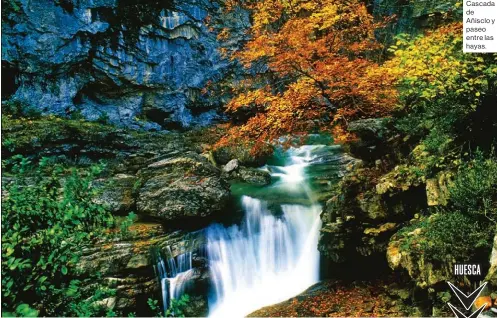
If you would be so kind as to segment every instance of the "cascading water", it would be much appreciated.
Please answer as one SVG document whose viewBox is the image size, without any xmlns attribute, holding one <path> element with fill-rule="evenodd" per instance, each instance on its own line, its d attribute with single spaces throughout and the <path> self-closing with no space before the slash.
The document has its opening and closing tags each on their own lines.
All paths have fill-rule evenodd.
<svg viewBox="0 0 497 318">
<path fill-rule="evenodd" d="M 164 312 L 166 312 L 171 302 L 171 299 L 177 299 L 183 295 L 185 291 L 189 286 L 191 282 L 191 277 L 193 276 L 192 257 L 192 252 L 186 252 L 188 253 L 181 254 L 175 257 L 170 257 L 165 260 L 160 257 L 157 268 L 161 284 Z"/>
<path fill-rule="evenodd" d="M 272 196 L 304 197 L 307 204 L 280 204 L 282 216 L 276 216 L 265 201 L 253 197 L 245 196 L 241 198 L 245 216 L 241 225 L 234 225 L 227 228 L 217 224 L 207 228 L 207 251 L 212 283 L 214 291 L 209 302 L 210 316 L 231 317 L 242 317 L 262 307 L 285 300 L 301 292 L 319 280 L 319 254 L 317 248 L 319 230 L 321 226 L 320 215 L 321 208 L 315 201 L 309 186 L 306 181 L 306 168 L 315 158 L 311 152 L 320 146 L 305 146 L 289 150 L 289 162 L 282 166 L 269 166 L 265 167 L 276 180 L 271 186 L 265 188 L 266 197 Z M 278 202 L 284 202 L 284 197 Z"/>
</svg>

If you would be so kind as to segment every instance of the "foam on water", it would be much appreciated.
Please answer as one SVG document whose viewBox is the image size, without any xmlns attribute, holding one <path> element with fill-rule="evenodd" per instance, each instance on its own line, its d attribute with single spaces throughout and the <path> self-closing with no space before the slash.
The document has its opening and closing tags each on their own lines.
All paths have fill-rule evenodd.
<svg viewBox="0 0 497 318">
<path fill-rule="evenodd" d="M 243 222 L 239 225 L 224 227 L 218 224 L 210 226 L 207 230 L 207 248 L 213 292 L 209 302 L 210 316 L 225 317 L 242 317 L 262 307 L 280 302 L 298 294 L 319 280 L 319 253 L 317 249 L 319 231 L 321 224 L 319 215 L 322 208 L 316 203 L 309 206 L 281 204 L 282 216 L 276 216 L 268 208 L 266 202 L 245 195 L 241 199 L 245 215 Z M 321 146 L 304 146 L 299 148 L 289 150 L 289 159 L 285 166 L 269 166 L 265 168 L 278 180 L 272 187 L 292 191 L 298 188 L 308 194 L 311 203 L 312 195 L 306 183 L 306 168 L 313 159 L 312 151 Z"/>
</svg>

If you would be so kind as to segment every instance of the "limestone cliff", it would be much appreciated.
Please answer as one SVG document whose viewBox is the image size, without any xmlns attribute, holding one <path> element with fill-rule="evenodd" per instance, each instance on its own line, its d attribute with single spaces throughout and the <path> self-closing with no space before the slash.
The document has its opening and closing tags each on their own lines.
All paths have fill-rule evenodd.
<svg viewBox="0 0 497 318">
<path fill-rule="evenodd" d="M 41 112 L 62 115 L 81 114 L 89 120 L 103 119 L 122 126 L 155 130 L 205 125 L 219 118 L 217 110 L 221 101 L 211 98 L 207 99 L 201 92 L 208 84 L 223 77 L 229 64 L 219 56 L 215 32 L 205 24 L 209 12 L 218 10 L 211 2 L 194 0 L 178 3 L 167 1 L 99 0 L 71 1 L 35 0 L 11 0 L 8 7 L 3 9 L 2 28 L 2 65 L 5 79 L 13 96 L 7 96 Z"/>
</svg>

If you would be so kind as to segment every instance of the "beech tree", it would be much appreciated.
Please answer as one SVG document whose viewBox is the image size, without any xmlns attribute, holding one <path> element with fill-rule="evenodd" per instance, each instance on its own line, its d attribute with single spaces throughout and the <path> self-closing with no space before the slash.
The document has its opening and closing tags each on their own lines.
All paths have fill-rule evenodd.
<svg viewBox="0 0 497 318">
<path fill-rule="evenodd" d="M 234 5 L 244 6 L 252 15 L 252 25 L 249 30 L 250 38 L 239 51 L 232 52 L 231 59 L 237 59 L 252 75 L 248 79 L 236 82 L 231 88 L 234 94 L 226 109 L 230 113 L 244 112 L 252 115 L 240 125 L 233 125 L 225 136 L 219 141 L 218 145 L 248 141 L 256 141 L 255 152 L 263 142 L 273 141 L 284 134 L 299 135 L 316 129 L 333 130 L 336 140 L 344 140 L 350 137 L 344 129 L 349 121 L 356 118 L 386 116 L 396 104 L 396 92 L 391 74 L 378 72 L 379 64 L 374 58 L 382 47 L 375 37 L 375 31 L 384 26 L 386 21 L 376 22 L 361 1 L 320 0 L 306 1 L 299 0 L 283 1 L 270 0 L 261 2 L 253 1 L 232 1 L 226 4 L 229 11 Z M 222 39 L 229 39 L 229 29 L 221 34 Z"/>
</svg>

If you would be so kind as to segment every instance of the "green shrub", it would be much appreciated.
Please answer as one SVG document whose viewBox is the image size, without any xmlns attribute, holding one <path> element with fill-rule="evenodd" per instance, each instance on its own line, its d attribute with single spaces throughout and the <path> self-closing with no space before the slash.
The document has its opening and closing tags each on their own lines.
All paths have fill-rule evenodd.
<svg viewBox="0 0 497 318">
<path fill-rule="evenodd" d="M 493 227 L 477 221 L 473 218 L 460 212 L 447 212 L 442 214 L 427 226 L 425 236 L 427 241 L 425 253 L 431 258 L 437 260 L 444 261 L 449 254 L 454 257 L 459 261 L 473 261 L 478 257 L 479 251 L 483 250 L 490 251 L 493 234 Z"/>
<path fill-rule="evenodd" d="M 457 212 L 442 212 L 413 225 L 403 229 L 397 234 L 403 236 L 404 240 L 401 248 L 406 251 L 417 252 L 414 254 L 423 255 L 428 260 L 444 263 L 454 258 L 459 262 L 476 261 L 483 255 L 487 257 L 492 245 L 493 231 L 494 227 L 486 223 L 479 222 L 472 216 L 456 211 Z M 411 235 L 409 234 L 417 229 L 421 229 L 421 233 L 417 235 Z"/>
<path fill-rule="evenodd" d="M 184 294 L 178 299 L 171 299 L 169 306 L 164 314 L 161 306 L 159 305 L 159 301 L 154 299 L 149 298 L 147 303 L 152 312 L 155 312 L 157 317 L 185 317 L 185 311 L 189 304 L 190 300 L 190 295 Z"/>
<path fill-rule="evenodd" d="M 120 234 L 122 238 L 127 238 L 133 235 L 133 234 L 130 230 L 130 226 L 136 221 L 138 217 L 134 212 L 130 212 L 120 223 L 119 226 L 120 230 Z"/>
<path fill-rule="evenodd" d="M 461 211 L 482 216 L 494 222 L 497 221 L 497 162 L 494 157 L 486 159 L 482 152 L 478 151 L 475 155 L 474 159 L 462 165 L 455 179 L 453 184 L 450 188 L 450 196 L 452 204 L 455 208 Z"/>
<path fill-rule="evenodd" d="M 102 207 L 93 203 L 95 192 L 90 186 L 91 182 L 102 170 L 103 166 L 94 166 L 86 170 L 69 169 L 57 164 L 53 165 L 50 160 L 42 159 L 37 166 L 24 157 L 17 156 L 10 161 L 15 162 L 12 169 L 15 177 L 13 181 L 2 185 L 3 192 L 2 205 L 2 308 L 21 315 L 78 316 L 102 315 L 101 310 L 95 306 L 94 302 L 110 295 L 113 291 L 94 287 L 91 291 L 82 288 L 86 282 L 74 278 L 78 275 L 75 268 L 84 247 L 101 238 L 104 230 L 112 226 L 114 222 L 111 214 Z"/>
<path fill-rule="evenodd" d="M 452 256 L 461 262 L 468 261 L 475 261 L 480 257 L 487 258 L 491 248 L 497 217 L 497 162 L 494 157 L 486 158 L 482 152 L 477 151 L 472 160 L 462 163 L 452 183 L 449 184 L 449 203 L 447 207 L 439 208 L 438 213 L 400 231 L 399 234 L 404 238 L 402 246 L 405 250 L 413 249 L 425 255 L 427 259 L 443 262 Z M 421 235 L 407 235 L 405 234 L 421 228 Z"/>
<path fill-rule="evenodd" d="M 172 299 L 169 307 L 166 311 L 166 317 L 185 317 L 185 310 L 188 306 L 190 301 L 190 299 L 189 295 L 185 294 L 178 299 Z"/>
</svg>

